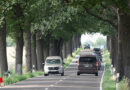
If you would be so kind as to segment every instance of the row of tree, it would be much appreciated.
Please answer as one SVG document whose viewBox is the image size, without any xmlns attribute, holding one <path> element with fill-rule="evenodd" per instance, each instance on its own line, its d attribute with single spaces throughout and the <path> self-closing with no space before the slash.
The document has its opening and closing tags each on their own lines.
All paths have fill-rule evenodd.
<svg viewBox="0 0 130 90">
<path fill-rule="evenodd" d="M 79 44 L 68 45 L 63 44 L 67 41 L 71 43 L 75 41 L 75 43 L 79 43 L 79 37 L 80 37 L 82 33 L 88 32 L 90 33 L 99 32 L 105 35 L 107 35 L 108 39 L 107 40 L 107 45 L 108 49 L 111 53 L 112 63 L 121 76 L 121 78 L 124 76 L 130 78 L 130 59 L 129 61 L 130 53 L 130 40 L 129 42 L 130 34 L 130 0 L 74 0 L 20 0 L 2 0 L 0 3 L 1 6 L 0 9 L 0 62 L 1 70 L 5 72 L 7 71 L 7 65 L 4 63 L 7 63 L 6 52 L 6 35 L 8 35 L 14 39 L 16 43 L 16 72 L 19 72 L 21 67 L 22 59 L 22 54 L 24 42 L 24 37 L 26 42 L 25 44 L 27 52 L 27 63 L 28 71 L 30 71 L 31 61 L 32 63 L 31 58 L 34 59 L 30 55 L 32 52 L 33 54 L 37 53 L 37 57 L 39 57 L 37 61 L 38 69 L 41 69 L 41 60 L 43 54 L 40 50 L 44 50 L 44 54 L 48 55 L 61 55 L 62 52 L 65 48 L 70 47 L 67 51 L 72 50 L 71 48 L 76 46 Z M 30 48 L 32 46 L 37 48 L 32 48 L 33 49 L 37 51 L 33 53 Z M 49 49 L 48 51 L 48 47 L 52 49 Z M 45 49 L 40 49 L 43 47 Z M 65 54 L 62 56 L 65 57 Z M 74 39 L 78 38 L 78 40 Z M 60 48 L 65 47 L 62 49 Z"/>
<path fill-rule="evenodd" d="M 81 7 L 85 10 L 86 13 L 98 19 L 99 20 L 92 20 L 98 23 L 94 24 L 96 23 L 92 23 L 98 32 L 100 32 L 105 35 L 107 35 L 107 45 L 108 49 L 110 52 L 112 60 L 112 63 L 116 70 L 116 72 L 120 74 L 120 81 L 124 76 L 130 79 L 130 43 L 130 7 L 130 0 L 90 0 L 77 0 L 79 1 L 74 1 L 73 4 L 74 5 Z M 93 33 L 95 30 L 95 29 L 91 27 L 90 31 L 91 30 Z M 88 23 L 87 25 L 89 25 Z M 130 86 L 130 83 L 129 84 Z"/>
<path fill-rule="evenodd" d="M 72 17 L 77 13 L 77 9 L 70 6 L 68 7 L 64 1 L 54 0 L 55 1 L 49 0 L 38 0 L 40 1 L 34 0 L 2 0 L 4 1 L 0 1 L 0 30 L 0 74 L 3 76 L 8 70 L 7 56 L 6 47 L 6 38 L 7 36 L 12 38 L 16 44 L 16 55 L 15 70 L 17 74 L 22 74 L 23 53 L 23 48 L 25 45 L 26 51 L 26 64 L 27 72 L 31 72 L 32 71 L 32 67 L 35 66 L 35 70 L 43 70 L 43 66 L 42 64 L 47 56 L 61 56 L 62 58 L 66 58 L 67 56 L 71 56 L 73 51 L 81 46 L 80 39 L 81 35 L 81 31 L 80 33 L 72 26 L 71 21 Z"/>
</svg>

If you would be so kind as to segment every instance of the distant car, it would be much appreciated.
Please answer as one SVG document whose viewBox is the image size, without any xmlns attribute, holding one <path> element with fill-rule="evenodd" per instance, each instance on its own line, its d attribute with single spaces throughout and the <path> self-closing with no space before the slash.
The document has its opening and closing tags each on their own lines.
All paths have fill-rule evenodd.
<svg viewBox="0 0 130 90">
<path fill-rule="evenodd" d="M 98 61 L 95 54 L 94 53 L 90 53 L 90 51 L 88 55 L 87 53 L 82 53 L 80 56 L 78 63 L 78 68 L 77 75 L 84 74 L 95 74 L 95 76 L 98 76 Z"/>
<path fill-rule="evenodd" d="M 61 74 L 61 76 L 64 76 L 64 65 L 63 61 L 60 56 L 50 56 L 46 58 L 44 65 L 44 76 L 46 76 L 50 74 Z"/>
<path fill-rule="evenodd" d="M 101 62 L 102 60 L 102 50 L 99 48 L 94 48 L 93 50 L 96 55 L 97 53 L 97 55 Z"/>
<path fill-rule="evenodd" d="M 85 47 L 84 45 L 84 49 L 90 49 L 90 45 L 86 45 Z"/>
</svg>

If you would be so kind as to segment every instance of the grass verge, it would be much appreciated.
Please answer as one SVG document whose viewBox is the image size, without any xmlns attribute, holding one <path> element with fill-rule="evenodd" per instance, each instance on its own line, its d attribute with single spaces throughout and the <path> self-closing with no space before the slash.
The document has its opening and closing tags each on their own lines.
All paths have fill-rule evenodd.
<svg viewBox="0 0 130 90">
<path fill-rule="evenodd" d="M 66 61 L 65 59 L 65 63 L 64 67 L 65 69 L 68 65 L 69 67 L 69 65 L 77 54 L 81 51 L 82 48 L 78 48 L 75 52 L 72 53 L 72 57 L 68 57 Z"/>
<path fill-rule="evenodd" d="M 105 50 L 104 53 L 104 57 L 105 67 L 105 71 L 103 79 L 103 85 L 102 83 L 103 90 L 116 90 L 116 80 L 112 78 L 111 71 L 110 70 L 111 60 L 110 60 L 108 51 Z"/>
<path fill-rule="evenodd" d="M 3 82 L 4 80 L 5 85 L 7 85 L 15 83 L 19 81 L 25 80 L 29 78 L 35 77 L 41 75 L 43 75 L 43 72 L 42 71 L 38 71 L 38 72 L 31 73 L 27 73 L 22 75 L 18 75 L 14 73 L 12 73 L 10 77 L 3 77 Z"/>
<path fill-rule="evenodd" d="M 129 80 L 128 79 L 124 77 L 122 81 L 120 81 L 119 86 L 119 90 L 130 90 L 130 86 L 128 84 Z M 129 86 L 129 87 L 128 88 L 128 86 Z"/>
</svg>

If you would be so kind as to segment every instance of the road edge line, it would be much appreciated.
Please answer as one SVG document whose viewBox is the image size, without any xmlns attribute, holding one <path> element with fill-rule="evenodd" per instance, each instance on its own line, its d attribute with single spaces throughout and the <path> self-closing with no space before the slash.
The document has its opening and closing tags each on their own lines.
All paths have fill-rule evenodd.
<svg viewBox="0 0 130 90">
<path fill-rule="evenodd" d="M 105 71 L 105 63 L 103 64 L 104 66 L 104 68 L 101 80 L 100 85 L 100 90 L 103 90 L 102 87 L 103 80 Z"/>
</svg>

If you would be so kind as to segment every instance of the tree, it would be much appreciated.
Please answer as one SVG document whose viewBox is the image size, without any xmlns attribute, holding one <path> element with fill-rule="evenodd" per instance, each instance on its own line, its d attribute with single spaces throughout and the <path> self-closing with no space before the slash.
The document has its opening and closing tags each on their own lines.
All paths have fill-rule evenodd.
<svg viewBox="0 0 130 90">
<path fill-rule="evenodd" d="M 106 40 L 101 37 L 97 38 L 97 40 L 95 42 L 94 46 L 97 47 L 104 48 L 105 45 L 106 47 Z"/>
</svg>

